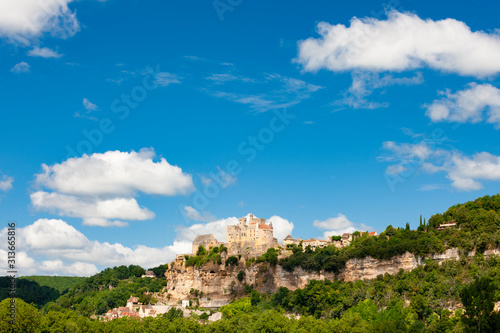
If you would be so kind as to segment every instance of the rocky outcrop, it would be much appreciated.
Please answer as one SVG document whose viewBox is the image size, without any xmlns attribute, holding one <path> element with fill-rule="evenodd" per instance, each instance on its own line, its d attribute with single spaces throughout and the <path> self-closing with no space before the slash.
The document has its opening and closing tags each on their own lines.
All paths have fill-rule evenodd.
<svg viewBox="0 0 500 333">
<path fill-rule="evenodd" d="M 421 258 L 417 258 L 411 253 L 408 252 L 403 255 L 394 257 L 389 260 L 378 260 L 371 257 L 366 257 L 362 259 L 352 259 L 347 261 L 345 269 L 340 274 L 345 281 L 352 281 L 368 279 L 375 279 L 378 275 L 391 274 L 397 274 L 401 269 L 406 270 L 411 270 L 424 263 Z"/>
<path fill-rule="evenodd" d="M 352 281 L 368 279 L 374 279 L 379 275 L 398 273 L 401 269 L 407 271 L 424 264 L 424 259 L 408 252 L 403 255 L 397 256 L 389 260 L 379 260 L 369 257 L 348 260 L 345 268 L 337 275 L 331 272 L 306 272 L 300 267 L 291 272 L 286 271 L 279 265 L 273 267 L 266 263 L 253 264 L 247 268 L 244 259 L 240 261 L 239 266 L 227 266 L 208 263 L 199 268 L 189 267 L 177 264 L 172 268 L 167 270 L 165 274 L 167 282 L 167 286 L 165 290 L 173 300 L 185 299 L 192 289 L 203 292 L 203 296 L 212 300 L 221 299 L 229 299 L 233 293 L 243 290 L 245 284 L 251 285 L 260 292 L 276 292 L 281 286 L 292 290 L 305 287 L 309 280 L 334 280 L 339 279 L 347 281 Z M 459 251 L 455 248 L 447 250 L 443 253 L 430 256 L 430 258 L 440 263 L 446 260 L 460 258 Z M 497 249 L 485 251 L 485 256 L 499 255 L 500 251 Z M 242 281 L 238 280 L 238 274 L 243 275 Z"/>
<path fill-rule="evenodd" d="M 335 274 L 330 272 L 322 272 L 318 273 L 305 271 L 301 268 L 297 268 L 292 272 L 288 272 L 278 265 L 273 267 L 266 263 L 253 264 L 249 267 L 245 267 L 243 260 L 239 266 L 230 266 L 207 264 L 200 268 L 180 266 L 177 265 L 173 268 L 167 270 L 165 274 L 167 282 L 167 286 L 164 292 L 168 294 L 172 299 L 177 300 L 186 298 L 192 289 L 198 291 L 198 293 L 203 292 L 203 296 L 212 299 L 229 299 L 233 292 L 238 292 L 244 289 L 245 284 L 251 285 L 257 290 L 261 292 L 274 292 L 281 287 L 285 287 L 292 290 L 299 288 L 304 288 L 309 280 L 320 280 L 327 279 L 332 280 L 336 279 Z M 245 272 L 241 281 L 237 278 L 241 271 Z"/>
</svg>

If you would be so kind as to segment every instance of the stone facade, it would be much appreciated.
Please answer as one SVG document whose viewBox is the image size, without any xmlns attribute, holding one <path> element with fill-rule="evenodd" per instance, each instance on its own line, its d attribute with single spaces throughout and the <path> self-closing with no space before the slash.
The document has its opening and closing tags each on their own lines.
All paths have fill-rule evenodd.
<svg viewBox="0 0 500 333">
<path fill-rule="evenodd" d="M 302 240 L 301 238 L 294 239 L 291 235 L 288 235 L 283 241 L 283 242 L 285 246 L 294 244 L 298 246 L 298 245 L 302 244 L 302 247 L 305 248 L 309 245 L 313 250 L 317 247 L 324 247 L 328 245 L 332 244 L 331 239 L 327 240 L 322 240 L 313 238 L 311 239 Z"/>
<path fill-rule="evenodd" d="M 206 235 L 197 235 L 197 236 L 193 242 L 192 249 L 192 254 L 196 256 L 199 246 L 202 245 L 208 251 L 211 247 L 215 247 L 220 245 L 220 244 L 211 233 Z"/>
<path fill-rule="evenodd" d="M 252 213 L 247 217 L 241 217 L 238 224 L 233 226 L 227 226 L 226 236 L 227 240 L 228 254 L 233 255 L 238 254 L 257 255 L 265 252 L 270 248 L 278 245 L 277 239 L 273 237 L 273 227 L 272 223 L 267 224 L 264 218 L 255 218 Z"/>
<path fill-rule="evenodd" d="M 264 218 L 255 218 L 251 213 L 248 218 L 244 217 L 239 218 L 239 224 L 232 226 L 228 226 L 226 234 L 228 244 L 233 243 L 237 243 L 242 244 L 246 242 L 254 242 L 256 246 L 264 244 L 269 244 L 273 243 L 273 227 L 271 222 L 268 226 L 266 223 Z"/>
</svg>

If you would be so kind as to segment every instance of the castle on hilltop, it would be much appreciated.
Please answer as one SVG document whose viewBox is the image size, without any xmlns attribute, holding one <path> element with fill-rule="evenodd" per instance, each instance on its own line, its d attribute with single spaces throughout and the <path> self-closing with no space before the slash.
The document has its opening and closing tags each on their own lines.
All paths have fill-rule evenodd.
<svg viewBox="0 0 500 333">
<path fill-rule="evenodd" d="M 228 255 L 233 255 L 246 253 L 256 255 L 264 253 L 270 248 L 277 246 L 278 242 L 273 233 L 273 227 L 272 223 L 266 224 L 265 218 L 256 218 L 252 213 L 247 217 L 241 217 L 236 225 L 227 226 L 226 232 L 227 240 L 225 245 L 228 249 Z M 219 246 L 221 243 L 211 234 L 205 235 L 198 235 L 193 242 L 192 249 L 192 254 L 196 255 L 200 245 L 205 247 L 207 250 L 212 247 Z"/>
<path fill-rule="evenodd" d="M 227 226 L 226 236 L 227 236 L 227 244 L 238 244 L 242 246 L 250 242 L 252 246 L 256 246 L 268 244 L 277 244 L 277 239 L 273 237 L 273 228 L 272 221 L 268 226 L 266 223 L 264 218 L 257 218 L 252 215 L 254 214 L 249 214 L 249 217 L 241 217 L 238 224 L 233 226 Z"/>
<path fill-rule="evenodd" d="M 226 235 L 227 241 L 224 245 L 228 248 L 227 255 L 232 256 L 240 254 L 255 256 L 265 253 L 269 248 L 273 248 L 279 245 L 277 240 L 274 236 L 274 231 L 272 222 L 266 224 L 265 218 L 258 218 L 249 213 L 248 217 L 240 217 L 237 225 L 230 225 L 226 227 Z M 292 245 L 302 246 L 304 248 L 309 247 L 313 250 L 319 247 L 324 247 L 329 245 L 333 245 L 338 248 L 347 246 L 356 238 L 361 236 L 366 232 L 356 232 L 353 234 L 345 233 L 338 239 L 335 240 L 330 237 L 325 240 L 312 238 L 303 240 L 300 238 L 294 238 L 290 235 L 283 239 L 283 244 L 285 248 Z M 196 255 L 200 246 L 208 250 L 214 247 L 220 246 L 222 243 L 217 240 L 211 233 L 204 235 L 197 235 L 192 245 L 192 255 Z M 377 236 L 377 232 L 369 232 L 367 236 Z M 183 255 L 177 255 L 178 259 L 182 261 Z"/>
</svg>

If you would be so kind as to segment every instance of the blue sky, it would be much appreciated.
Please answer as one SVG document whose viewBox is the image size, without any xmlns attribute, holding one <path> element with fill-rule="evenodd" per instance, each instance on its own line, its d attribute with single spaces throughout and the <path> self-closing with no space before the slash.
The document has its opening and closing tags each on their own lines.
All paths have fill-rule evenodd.
<svg viewBox="0 0 500 333">
<path fill-rule="evenodd" d="M 226 225 L 249 213 L 272 220 L 279 239 L 290 233 L 297 238 L 322 237 L 351 230 L 384 230 L 387 225 L 417 227 L 420 213 L 427 218 L 457 203 L 498 192 L 500 177 L 500 81 L 500 37 L 498 19 L 500 4 L 490 1 L 474 4 L 464 1 L 398 1 L 386 2 L 356 1 L 340 4 L 329 1 L 272 3 L 261 1 L 69 1 L 7 1 L 0 3 L 0 142 L 0 220 L 18 222 L 18 266 L 21 274 L 90 275 L 106 267 L 121 264 L 139 264 L 147 268 L 171 261 L 176 253 L 189 252 L 191 241 L 197 233 L 213 233 L 223 241 Z"/>
</svg>

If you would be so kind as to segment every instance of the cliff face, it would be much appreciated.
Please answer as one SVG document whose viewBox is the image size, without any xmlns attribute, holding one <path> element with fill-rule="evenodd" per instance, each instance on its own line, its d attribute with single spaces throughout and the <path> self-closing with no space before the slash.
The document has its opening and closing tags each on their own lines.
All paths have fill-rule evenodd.
<svg viewBox="0 0 500 333">
<path fill-rule="evenodd" d="M 213 299 L 226 299 L 230 298 L 232 291 L 240 291 L 244 289 L 244 284 L 253 285 L 255 289 L 261 292 L 275 292 L 281 287 L 285 287 L 292 290 L 299 288 L 304 288 L 308 281 L 313 279 L 318 280 L 328 279 L 333 280 L 336 278 L 335 274 L 329 272 L 313 273 L 305 272 L 301 267 L 291 272 L 287 272 L 278 265 L 272 268 L 268 263 L 261 263 L 259 264 L 254 264 L 247 268 L 243 263 L 238 266 L 230 266 L 207 264 L 200 268 L 188 267 L 175 267 L 166 271 L 167 288 L 165 292 L 175 299 L 182 299 L 188 296 L 192 288 L 193 289 L 203 292 L 204 296 Z M 244 276 L 241 282 L 237 279 L 240 271 L 244 271 Z"/>
<path fill-rule="evenodd" d="M 408 252 L 403 255 L 394 257 L 389 260 L 378 260 L 368 257 L 361 259 L 351 259 L 346 264 L 346 268 L 337 275 L 330 272 L 306 272 L 300 267 L 291 272 L 287 272 L 279 265 L 272 267 L 266 263 L 254 264 L 247 268 L 242 260 L 239 266 L 230 266 L 207 264 L 200 268 L 188 267 L 178 264 L 166 271 L 167 288 L 165 291 L 175 300 L 182 299 L 188 296 L 191 289 L 195 289 L 212 299 L 229 299 L 233 290 L 238 291 L 244 289 L 244 284 L 253 285 L 255 289 L 261 292 L 276 292 L 281 286 L 293 290 L 300 288 L 304 288 L 309 280 L 329 280 L 342 279 L 346 281 L 352 281 L 368 279 L 375 279 L 378 275 L 395 274 L 401 269 L 406 270 L 411 270 L 423 264 L 423 259 Z M 440 263 L 445 260 L 459 258 L 458 249 L 448 249 L 446 252 L 429 257 Z M 485 256 L 498 255 L 500 251 L 496 249 L 486 251 Z M 244 277 L 241 282 L 237 279 L 240 271 L 244 271 Z"/>
</svg>

